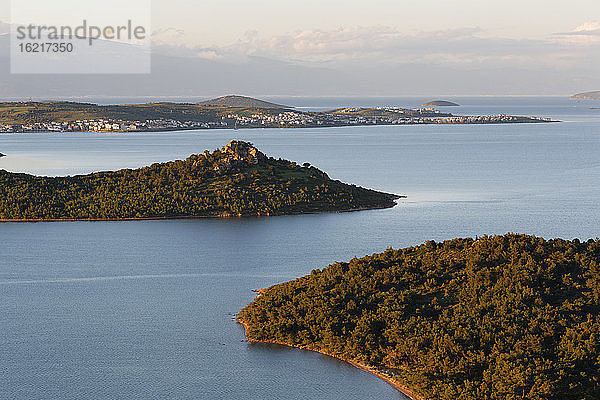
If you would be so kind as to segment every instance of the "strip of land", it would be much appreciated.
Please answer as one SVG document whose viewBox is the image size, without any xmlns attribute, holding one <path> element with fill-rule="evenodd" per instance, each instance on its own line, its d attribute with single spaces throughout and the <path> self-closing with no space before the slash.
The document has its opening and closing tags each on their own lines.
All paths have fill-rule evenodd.
<svg viewBox="0 0 600 400">
<path fill-rule="evenodd" d="M 441 112 L 432 107 L 424 107 L 415 109 L 396 107 L 349 107 L 323 111 L 305 111 L 239 96 L 225 96 L 225 97 L 201 103 L 156 103 L 121 105 L 101 105 L 86 103 L 64 102 L 8 102 L 0 103 L 0 132 L 7 133 L 32 132 L 138 132 L 213 129 L 324 127 L 391 125 L 442 124 L 478 124 L 531 123 L 552 122 L 547 119 L 533 117 L 511 116 L 502 114 L 489 116 L 459 116 Z"/>
</svg>

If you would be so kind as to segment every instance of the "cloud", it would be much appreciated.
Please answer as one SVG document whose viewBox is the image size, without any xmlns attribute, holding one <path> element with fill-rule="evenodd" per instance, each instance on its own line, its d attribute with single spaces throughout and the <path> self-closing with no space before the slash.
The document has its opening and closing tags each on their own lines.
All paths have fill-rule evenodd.
<svg viewBox="0 0 600 400">
<path fill-rule="evenodd" d="M 152 40 L 157 43 L 172 43 L 184 37 L 185 33 L 185 30 L 177 28 L 169 27 L 162 27 L 156 29 L 152 31 Z"/>
<path fill-rule="evenodd" d="M 151 41 L 154 51 L 160 51 L 175 55 L 183 55 L 188 52 L 187 46 L 184 45 L 184 39 L 185 31 L 182 29 L 171 27 L 160 27 L 152 31 Z"/>
<path fill-rule="evenodd" d="M 223 57 L 214 50 L 208 49 L 203 49 L 205 50 L 198 51 L 196 52 L 196 56 L 203 59 L 210 60 L 219 60 L 223 58 Z"/>
<path fill-rule="evenodd" d="M 185 32 L 171 28 L 156 29 L 153 39 L 153 74 L 148 76 L 132 77 L 105 76 L 97 78 L 69 76 L 48 80 L 44 75 L 37 78 L 8 75 L 8 68 L 0 69 L 0 92 L 17 94 L 54 93 L 75 94 L 180 95 L 217 94 L 239 92 L 251 94 L 322 95 L 383 95 L 392 96 L 414 94 L 551 94 L 584 91 L 598 86 L 597 67 L 600 63 L 600 46 L 597 22 L 588 22 L 575 27 L 571 31 L 541 39 L 495 37 L 478 27 L 407 33 L 391 26 L 353 26 L 327 30 L 311 29 L 274 36 L 266 36 L 257 31 L 248 31 L 229 46 L 185 46 Z M 0 46 L 8 46 L 8 38 L 0 36 Z"/>
<path fill-rule="evenodd" d="M 222 50 L 226 52 L 306 62 L 327 62 L 354 59 L 366 59 L 374 57 L 382 57 L 386 59 L 400 56 L 402 50 L 412 50 L 422 49 L 429 45 L 441 42 L 446 43 L 472 37 L 481 30 L 474 28 L 422 33 L 414 36 L 407 36 L 397 29 L 386 26 L 354 26 L 352 27 L 343 27 L 333 30 L 305 30 L 283 35 L 266 38 L 261 38 L 255 33 L 251 36 L 247 36 L 228 48 Z"/>
<path fill-rule="evenodd" d="M 600 35 L 600 22 L 595 21 L 593 22 L 586 22 L 583 24 L 574 29 L 570 34 L 575 35 Z"/>
<path fill-rule="evenodd" d="M 162 53 L 239 63 L 246 62 L 253 57 L 257 57 L 309 66 L 323 66 L 336 69 L 386 67 L 403 64 L 428 64 L 456 68 L 500 68 L 507 67 L 564 69 L 579 63 L 589 63 L 594 56 L 590 55 L 589 46 L 596 45 L 594 41 L 578 39 L 580 36 L 554 35 L 546 39 L 513 39 L 487 36 L 485 31 L 477 27 L 406 34 L 397 28 L 386 26 L 353 26 L 327 30 L 303 30 L 283 35 L 264 37 L 257 31 L 246 32 L 239 40 L 229 46 L 217 47 L 194 47 L 161 45 Z M 598 23 L 585 23 L 570 32 L 586 38 L 598 28 Z"/>
<path fill-rule="evenodd" d="M 575 45 L 594 45 L 600 43 L 600 22 L 594 21 L 590 21 L 582 24 L 568 32 L 563 32 L 555 34 L 556 36 L 556 41 L 561 43 Z"/>
<path fill-rule="evenodd" d="M 216 50 L 211 48 L 195 47 L 189 47 L 182 45 L 171 45 L 158 43 L 153 41 L 152 46 L 152 50 L 153 54 L 161 56 L 166 56 L 184 58 L 195 58 L 209 60 L 219 60 L 225 58 Z"/>
</svg>

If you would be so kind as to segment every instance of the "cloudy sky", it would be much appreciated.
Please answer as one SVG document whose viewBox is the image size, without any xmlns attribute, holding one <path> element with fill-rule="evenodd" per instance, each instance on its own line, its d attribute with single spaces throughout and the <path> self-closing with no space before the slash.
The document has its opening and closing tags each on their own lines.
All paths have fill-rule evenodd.
<svg viewBox="0 0 600 400">
<path fill-rule="evenodd" d="M 171 79 L 171 94 L 177 95 L 183 83 L 167 77 L 183 63 L 187 63 L 186 74 L 194 74 L 193 65 L 202 76 L 197 75 L 192 86 L 195 95 L 244 90 L 251 94 L 292 95 L 362 95 L 366 96 L 455 95 L 563 95 L 600 88 L 600 2 L 596 0 L 547 1 L 535 0 L 445 0 L 411 1 L 373 0 L 366 1 L 314 0 L 295 1 L 281 0 L 153 0 L 152 5 L 152 35 L 156 79 Z M 168 87 L 160 87 L 161 94 L 167 94 Z"/>
</svg>

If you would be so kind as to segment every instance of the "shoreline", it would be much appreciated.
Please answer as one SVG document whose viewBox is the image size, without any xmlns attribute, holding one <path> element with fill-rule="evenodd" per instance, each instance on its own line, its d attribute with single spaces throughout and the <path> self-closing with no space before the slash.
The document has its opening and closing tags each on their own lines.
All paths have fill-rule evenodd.
<svg viewBox="0 0 600 400">
<path fill-rule="evenodd" d="M 186 131 L 209 131 L 232 130 L 255 129 L 298 129 L 360 127 L 383 126 L 406 126 L 429 125 L 503 125 L 526 124 L 549 123 L 557 123 L 562 121 L 549 119 L 544 119 L 545 117 L 512 116 L 519 119 L 514 121 L 487 121 L 455 122 L 413 121 L 402 123 L 361 123 L 357 124 L 347 123 L 332 124 L 280 125 L 261 125 L 217 126 L 208 128 L 200 127 L 170 127 L 128 130 L 107 130 L 103 129 L 95 131 L 87 130 L 74 131 L 64 130 L 57 131 L 51 130 L 40 130 L 6 131 L 0 132 L 6 134 L 33 133 L 56 134 L 56 133 L 73 134 L 83 133 L 110 134 L 151 133 Z M 486 115 L 455 115 L 449 118 L 483 117 Z M 437 117 L 422 117 L 436 119 Z"/>
<path fill-rule="evenodd" d="M 317 350 L 307 347 L 298 346 L 276 341 L 264 341 L 252 339 L 247 337 L 248 326 L 245 321 L 236 316 L 236 322 L 244 327 L 244 335 L 248 343 L 274 344 L 287 347 L 315 352 L 347 363 L 355 367 L 371 374 L 386 382 L 405 396 L 412 400 L 427 400 L 426 398 L 416 393 L 409 388 L 402 385 L 394 380 L 388 375 L 365 364 L 359 363 L 355 361 L 338 356 L 319 350 Z"/>
<path fill-rule="evenodd" d="M 313 211 L 286 213 L 273 213 L 233 214 L 207 215 L 193 216 L 173 216 L 151 217 L 110 218 L 98 218 L 78 219 L 74 218 L 54 219 L 0 219 L 0 223 L 33 223 L 56 222 L 115 222 L 138 221 L 172 220 L 213 219 L 234 219 L 266 217 L 278 216 L 297 215 L 326 214 L 341 213 L 374 210 L 379 210 L 393 208 L 398 205 L 394 200 L 394 204 L 385 206 L 361 207 L 342 210 L 320 211 Z M 396 200 L 407 198 L 407 196 L 396 196 Z"/>
<path fill-rule="evenodd" d="M 2 132 L 7 134 L 30 133 L 45 133 L 49 134 L 64 133 L 68 134 L 87 133 L 108 133 L 117 134 L 140 133 L 154 133 L 184 131 L 208 131 L 231 130 L 256 129 L 295 129 L 332 128 L 355 127 L 388 126 L 406 126 L 429 125 L 503 125 L 526 124 L 549 123 L 557 123 L 562 121 L 552 120 L 535 119 L 527 117 L 519 117 L 527 119 L 523 120 L 500 122 L 502 121 L 485 122 L 409 122 L 400 124 L 388 123 L 366 124 L 334 124 L 312 125 L 291 125 L 275 126 L 253 125 L 233 127 L 231 126 L 207 128 L 197 127 L 169 127 L 153 129 L 123 130 L 73 131 L 55 131 L 43 130 L 21 131 L 14 131 Z M 464 116 L 455 116 L 459 118 Z"/>
<path fill-rule="evenodd" d="M 359 127 L 365 128 L 387 126 L 409 126 L 442 125 L 510 125 L 527 124 L 550 123 L 561 123 L 561 120 L 541 120 L 502 122 L 479 122 L 461 123 L 457 122 L 453 123 L 420 123 L 416 122 L 412 123 L 396 124 L 367 124 L 323 125 L 293 126 L 241 126 L 236 128 L 232 127 L 199 128 L 195 127 L 185 128 L 186 127 L 139 130 L 119 131 L 108 131 L 104 130 L 98 131 L 22 131 L 15 132 L 11 131 L 6 132 L 2 131 L 0 135 L 4 135 L 33 134 L 37 133 L 48 134 L 113 134 L 117 135 L 130 134 L 185 132 L 196 131 L 218 131 L 229 130 L 233 131 L 237 130 L 266 129 L 301 129 L 332 128 Z M 579 116 L 553 116 L 557 118 L 580 117 L 596 117 L 593 115 L 583 115 Z"/>
</svg>

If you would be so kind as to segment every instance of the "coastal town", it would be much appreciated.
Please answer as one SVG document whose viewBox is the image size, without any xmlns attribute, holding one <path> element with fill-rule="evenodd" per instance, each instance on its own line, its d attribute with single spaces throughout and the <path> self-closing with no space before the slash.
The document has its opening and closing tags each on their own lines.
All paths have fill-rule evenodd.
<svg viewBox="0 0 600 400">
<path fill-rule="evenodd" d="M 96 120 L 78 120 L 71 122 L 42 122 L 18 125 L 0 124 L 0 132 L 6 133 L 29 132 L 125 132 L 148 131 L 179 130 L 219 128 L 227 125 L 210 122 L 178 121 L 170 119 L 160 119 L 140 121 L 126 121 L 119 119 L 98 119 Z"/>
<path fill-rule="evenodd" d="M 34 122 L 25 124 L 14 124 L 0 123 L 0 133 L 45 132 L 135 132 L 162 131 L 214 129 L 269 128 L 358 126 L 379 125 L 455 124 L 492 124 L 549 122 L 549 120 L 535 117 L 520 117 L 501 114 L 497 115 L 471 116 L 457 116 L 429 108 L 417 109 L 407 109 L 384 107 L 375 108 L 346 108 L 325 112 L 305 112 L 290 110 L 282 110 L 278 113 L 274 113 L 270 110 L 255 110 L 251 112 L 231 112 L 209 121 L 184 121 L 164 118 L 140 120 L 127 120 L 111 118 L 88 119 L 71 121 Z"/>
</svg>

